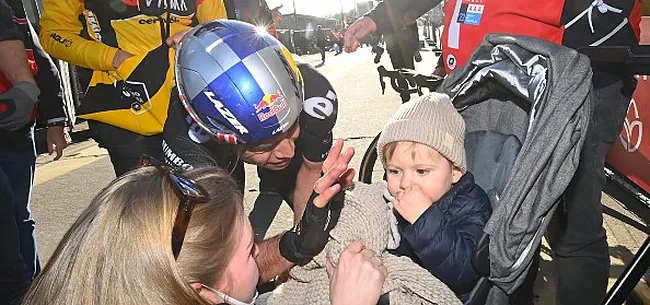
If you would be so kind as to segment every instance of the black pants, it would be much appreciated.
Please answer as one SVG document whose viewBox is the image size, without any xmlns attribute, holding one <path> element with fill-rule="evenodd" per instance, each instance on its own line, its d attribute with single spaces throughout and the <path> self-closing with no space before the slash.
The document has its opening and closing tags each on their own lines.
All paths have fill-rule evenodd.
<svg viewBox="0 0 650 305">
<path fill-rule="evenodd" d="M 118 177 L 127 172 L 138 167 L 139 160 L 141 155 L 146 153 L 163 162 L 162 147 L 162 139 L 160 135 L 150 136 L 145 136 L 123 129 L 97 121 L 89 121 L 89 127 L 91 131 L 92 138 L 98 143 L 100 147 L 107 149 L 114 168 L 115 173 Z"/>
<path fill-rule="evenodd" d="M 35 240 L 35 223 L 30 210 L 30 203 L 35 166 L 36 152 L 34 145 L 34 131 L 33 126 L 27 126 L 17 131 L 9 131 L 0 129 L 0 304 L 19 304 L 23 295 L 30 284 L 40 270 L 40 265 Z"/>
<path fill-rule="evenodd" d="M 393 69 L 415 69 L 414 62 L 414 57 L 415 51 L 410 44 L 406 41 L 404 42 L 396 37 L 387 38 L 386 44 L 386 48 L 390 58 Z M 403 92 L 405 93 L 400 93 L 402 103 L 406 102 L 410 100 L 410 93 Z M 406 80 L 398 79 L 398 85 L 402 88 L 409 88 L 408 84 Z"/>
<path fill-rule="evenodd" d="M 325 62 L 325 58 L 326 46 L 324 45 L 318 45 L 318 48 L 321 55 L 321 59 L 323 63 Z"/>
<path fill-rule="evenodd" d="M 622 80 L 594 91 L 594 108 L 578 167 L 547 230 L 547 238 L 554 254 L 554 263 L 557 275 L 557 305 L 587 305 L 600 304 L 605 297 L 609 275 L 610 264 L 608 243 L 603 223 L 601 196 L 605 181 L 604 166 L 606 155 L 615 142 L 621 130 L 635 82 L 630 80 L 625 88 Z M 537 269 L 534 262 L 527 280 L 527 287 L 522 286 L 518 292 L 529 295 L 528 301 L 519 300 L 510 304 L 532 304 L 532 288 Z"/>
</svg>

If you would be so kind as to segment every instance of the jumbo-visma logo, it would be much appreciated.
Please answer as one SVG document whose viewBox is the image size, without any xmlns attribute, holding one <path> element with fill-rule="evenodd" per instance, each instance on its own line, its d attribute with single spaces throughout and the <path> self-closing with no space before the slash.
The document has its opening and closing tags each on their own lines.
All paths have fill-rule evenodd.
<svg viewBox="0 0 650 305">
<path fill-rule="evenodd" d="M 643 123 L 640 119 L 639 114 L 639 110 L 636 102 L 633 98 L 630 103 L 628 108 L 627 115 L 623 124 L 623 129 L 619 137 L 621 143 L 626 151 L 630 153 L 636 152 L 639 148 L 642 142 L 643 132 Z"/>
</svg>

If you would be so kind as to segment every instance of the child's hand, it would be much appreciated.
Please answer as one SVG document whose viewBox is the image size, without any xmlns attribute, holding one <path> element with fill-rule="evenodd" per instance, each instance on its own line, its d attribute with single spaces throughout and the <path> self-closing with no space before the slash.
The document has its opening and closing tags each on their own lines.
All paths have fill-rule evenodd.
<svg viewBox="0 0 650 305">
<path fill-rule="evenodd" d="M 411 224 L 415 223 L 420 216 L 433 204 L 433 200 L 426 195 L 418 185 L 414 185 L 404 191 L 398 191 L 395 195 L 394 207 L 401 216 Z"/>
</svg>

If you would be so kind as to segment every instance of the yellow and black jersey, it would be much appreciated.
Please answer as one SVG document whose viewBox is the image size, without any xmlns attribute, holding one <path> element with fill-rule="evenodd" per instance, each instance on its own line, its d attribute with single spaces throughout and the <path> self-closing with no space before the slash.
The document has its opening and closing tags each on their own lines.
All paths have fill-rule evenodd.
<svg viewBox="0 0 650 305">
<path fill-rule="evenodd" d="M 223 0 L 44 0 L 40 39 L 44 48 L 53 56 L 89 70 L 81 75 L 82 84 L 89 86 L 79 111 L 80 117 L 99 121 L 145 135 L 151 135 L 161 133 L 165 121 L 174 82 L 173 62 L 175 54 L 174 49 L 166 46 L 165 39 L 199 24 L 211 20 L 227 18 Z M 118 69 L 113 69 L 113 58 L 119 49 L 134 55 L 123 62 Z"/>
</svg>

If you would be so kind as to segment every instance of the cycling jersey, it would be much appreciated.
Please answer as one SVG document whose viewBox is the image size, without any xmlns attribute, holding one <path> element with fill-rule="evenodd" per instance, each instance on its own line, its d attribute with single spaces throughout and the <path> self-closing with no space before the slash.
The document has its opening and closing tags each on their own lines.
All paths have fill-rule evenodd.
<svg viewBox="0 0 650 305">
<path fill-rule="evenodd" d="M 83 86 L 89 86 L 79 111 L 80 117 L 99 121 L 145 135 L 154 135 L 162 132 L 174 83 L 173 59 L 176 52 L 165 45 L 165 39 L 190 28 L 199 23 L 227 17 L 222 0 L 117 0 L 113 1 L 99 0 L 44 0 L 41 38 L 44 48 L 53 56 L 89 70 L 79 73 Z M 116 71 L 113 67 L 112 61 L 119 48 L 135 56 L 125 60 Z"/>
<path fill-rule="evenodd" d="M 301 163 L 303 157 L 312 162 L 322 162 L 326 158 L 332 143 L 332 130 L 337 119 L 338 103 L 336 93 L 327 79 L 309 64 L 297 62 L 297 65 L 303 77 L 305 97 L 301 114 L 299 119 L 300 129 L 300 134 L 296 144 L 296 154 L 293 159 Z M 193 122 L 177 98 L 171 103 L 163 134 L 163 150 L 166 162 L 172 165 L 185 168 L 210 165 L 216 165 L 229 170 L 232 174 L 238 164 L 237 151 L 237 146 L 228 144 L 221 144 L 216 141 Z M 284 178 L 276 180 L 287 180 Z"/>
</svg>

